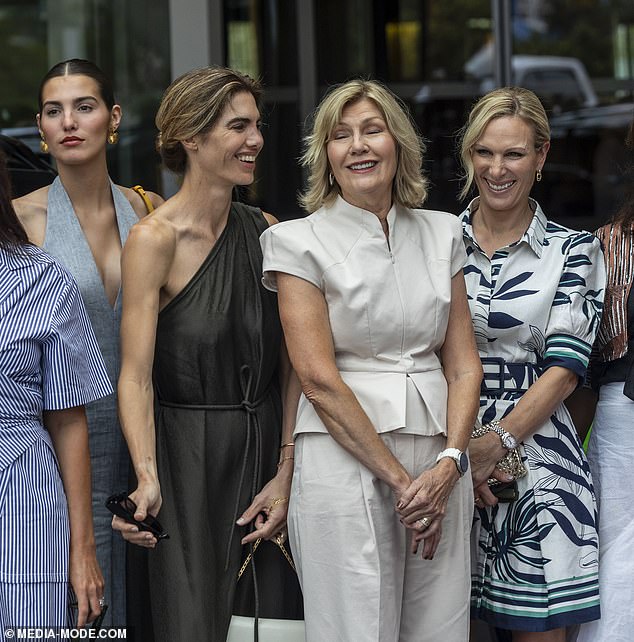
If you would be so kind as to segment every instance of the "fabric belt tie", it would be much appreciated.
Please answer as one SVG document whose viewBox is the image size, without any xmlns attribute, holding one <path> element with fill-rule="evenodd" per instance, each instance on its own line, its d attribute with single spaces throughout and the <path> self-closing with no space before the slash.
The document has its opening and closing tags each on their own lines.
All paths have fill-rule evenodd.
<svg viewBox="0 0 634 642">
<path fill-rule="evenodd" d="M 525 362 L 508 362 L 500 357 L 480 357 L 484 373 L 484 377 L 481 386 L 481 394 L 487 396 L 501 395 L 507 392 L 525 392 L 538 378 L 543 371 L 537 364 Z"/>
<path fill-rule="evenodd" d="M 226 552 L 225 563 L 225 572 L 229 567 L 231 548 L 237 526 L 236 522 L 238 518 L 240 509 L 240 499 L 245 481 L 248 459 L 253 434 L 255 454 L 251 485 L 251 502 L 261 486 L 261 474 L 260 465 L 262 442 L 262 432 L 256 413 L 257 409 L 265 400 L 268 396 L 268 389 L 259 399 L 251 400 L 253 381 L 253 374 L 249 365 L 243 365 L 240 369 L 240 385 L 243 398 L 239 404 L 183 404 L 160 400 L 159 404 L 164 407 L 214 411 L 239 410 L 245 411 L 247 432 L 238 487 L 234 505 L 234 513 L 231 530 Z M 254 638 L 255 642 L 259 639 L 258 625 L 259 615 L 259 604 L 258 587 L 255 560 L 253 556 L 253 542 L 249 546 L 252 557 L 250 565 L 254 584 L 254 616 L 255 621 Z"/>
</svg>

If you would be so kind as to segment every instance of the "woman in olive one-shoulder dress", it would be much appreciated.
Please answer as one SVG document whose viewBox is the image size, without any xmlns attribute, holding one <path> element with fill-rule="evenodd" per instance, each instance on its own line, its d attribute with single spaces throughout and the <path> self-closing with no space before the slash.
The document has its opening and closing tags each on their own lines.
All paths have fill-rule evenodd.
<svg viewBox="0 0 634 642">
<path fill-rule="evenodd" d="M 163 499 L 159 520 L 171 537 L 148 555 L 150 612 L 156 640 L 224 640 L 232 612 L 254 615 L 256 581 L 260 617 L 297 618 L 301 603 L 296 577 L 276 546 L 262 543 L 239 583 L 235 579 L 249 548 L 239 544 L 245 530 L 233 524 L 265 482 L 275 475 L 278 451 L 268 445 L 281 443 L 281 409 L 277 373 L 281 335 L 276 296 L 264 289 L 260 281 L 262 258 L 258 237 L 268 225 L 259 210 L 234 203 L 224 232 L 192 280 L 159 314 L 153 376 L 156 399 L 156 443 L 158 471 Z M 211 608 L 201 613 L 199 604 L 207 604 Z M 204 630 L 209 637 L 197 637 Z"/>
<path fill-rule="evenodd" d="M 137 640 L 161 642 L 225 642 L 232 614 L 290 619 L 302 615 L 298 581 L 279 547 L 267 540 L 286 539 L 286 512 L 293 468 L 292 430 L 300 392 L 284 347 L 276 299 L 261 285 L 262 257 L 258 236 L 275 220 L 269 214 L 231 201 L 233 185 L 249 185 L 262 143 L 256 99 L 259 92 L 256 82 L 225 68 L 206 68 L 187 73 L 168 87 L 157 116 L 161 154 L 167 167 L 184 175 L 180 191 L 132 229 L 123 252 L 122 366 L 119 387 L 120 415 L 138 483 L 130 498 L 137 503 L 137 520 L 149 513 L 157 516 L 170 538 L 160 541 L 115 517 L 113 524 L 128 541 L 148 549 L 129 575 L 139 586 L 130 588 L 130 622 Z M 191 124 L 182 114 L 198 115 Z"/>
</svg>

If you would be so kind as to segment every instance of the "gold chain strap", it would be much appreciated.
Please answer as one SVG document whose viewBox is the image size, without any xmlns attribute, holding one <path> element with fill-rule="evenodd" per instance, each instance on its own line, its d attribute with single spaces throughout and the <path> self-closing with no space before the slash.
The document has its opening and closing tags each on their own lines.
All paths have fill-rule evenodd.
<svg viewBox="0 0 634 642">
<path fill-rule="evenodd" d="M 238 573 L 237 580 L 239 581 L 256 551 L 262 540 L 262 538 L 258 538 L 255 542 L 252 549 L 245 559 Z M 273 541 L 278 546 L 294 572 L 296 572 L 295 566 L 291 557 L 283 543 L 283 538 L 281 534 L 278 534 Z M 275 506 L 288 501 L 288 497 L 275 498 L 268 509 L 268 515 L 274 510 Z"/>
</svg>

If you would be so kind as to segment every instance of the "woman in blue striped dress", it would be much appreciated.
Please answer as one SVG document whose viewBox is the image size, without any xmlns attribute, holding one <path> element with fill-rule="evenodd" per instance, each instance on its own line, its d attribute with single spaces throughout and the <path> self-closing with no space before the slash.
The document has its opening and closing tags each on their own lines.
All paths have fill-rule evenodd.
<svg viewBox="0 0 634 642">
<path fill-rule="evenodd" d="M 69 581 L 77 599 L 79 626 L 100 615 L 104 584 L 96 558 L 91 511 L 89 452 L 84 404 L 109 394 L 111 390 L 106 371 L 76 285 L 65 269 L 43 251 L 29 243 L 11 205 L 8 178 L 4 161 L 0 157 L 0 632 L 18 626 L 65 626 L 68 622 Z"/>
<path fill-rule="evenodd" d="M 485 433 L 469 442 L 477 509 L 473 531 L 472 590 L 472 615 L 513 633 L 513 642 L 565 642 L 566 627 L 598 618 L 598 549 L 595 500 L 589 467 L 571 419 L 563 401 L 583 379 L 602 310 L 606 273 L 598 239 L 588 232 L 577 232 L 550 222 L 530 195 L 535 180 L 539 181 L 550 145 L 549 125 L 543 106 L 533 92 L 519 88 L 503 88 L 486 95 L 473 107 L 461 139 L 461 155 L 467 178 L 463 196 L 474 183 L 479 193 L 461 216 L 468 260 L 464 272 L 478 349 L 484 368 L 479 417 Z M 528 473 L 517 480 L 519 498 L 509 503 L 497 503 L 487 484 L 497 464 L 518 443 Z"/>
</svg>

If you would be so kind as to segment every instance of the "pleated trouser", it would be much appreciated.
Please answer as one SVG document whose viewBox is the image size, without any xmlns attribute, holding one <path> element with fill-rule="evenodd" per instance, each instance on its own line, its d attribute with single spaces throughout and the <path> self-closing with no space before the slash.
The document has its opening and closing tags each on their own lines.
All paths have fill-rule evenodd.
<svg viewBox="0 0 634 642">
<path fill-rule="evenodd" d="M 433 560 L 425 560 L 409 552 L 411 533 L 403 527 L 395 510 L 396 499 L 390 488 L 336 443 L 328 434 L 306 433 L 296 438 L 294 475 L 289 512 L 289 534 L 303 591 L 307 642 L 410 642 L 467 642 L 469 633 L 469 535 L 473 513 L 473 493 L 470 476 L 463 477 L 452 491 L 443 525 L 442 538 Z M 382 434 L 382 439 L 413 477 L 434 465 L 437 454 L 445 447 L 445 436 L 427 437 L 392 432 Z"/>
</svg>

